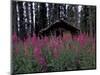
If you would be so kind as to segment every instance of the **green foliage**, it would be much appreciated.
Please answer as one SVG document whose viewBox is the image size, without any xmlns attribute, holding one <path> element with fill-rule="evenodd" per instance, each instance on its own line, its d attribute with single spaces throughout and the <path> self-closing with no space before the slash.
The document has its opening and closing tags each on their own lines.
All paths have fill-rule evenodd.
<svg viewBox="0 0 100 75">
<path fill-rule="evenodd" d="M 33 53 L 33 49 L 30 45 L 29 51 L 29 55 L 27 56 L 25 56 L 24 51 L 24 49 L 23 48 L 19 48 L 21 49 L 19 53 L 20 54 L 14 55 L 13 60 L 13 67 L 14 71 L 12 72 L 17 73 L 31 73 L 35 72 L 33 73 L 40 72 L 46 72 L 61 71 L 74 70 L 89 69 L 94 69 L 96 68 L 95 53 L 88 50 L 93 46 L 90 43 L 85 45 L 84 47 L 80 47 L 79 43 L 75 41 L 71 41 L 73 40 L 69 41 L 68 41 L 64 43 L 64 47 L 62 48 L 58 57 L 56 58 L 55 59 L 52 52 L 53 50 L 47 47 L 42 48 L 42 55 L 43 57 L 46 61 L 46 65 L 42 65 L 37 62 L 34 57 Z M 71 48 L 68 48 L 69 45 L 71 45 Z M 79 49 L 78 51 L 76 50 L 74 50 L 78 48 Z M 77 48 L 73 48 L 76 47 L 77 47 Z"/>
<path fill-rule="evenodd" d="M 13 64 L 14 73 L 27 73 L 36 72 L 40 72 L 40 66 L 32 56 L 32 48 L 30 48 L 30 53 L 29 51 L 30 55 L 29 56 L 25 56 L 24 53 L 23 49 L 22 51 L 21 49 L 20 52 L 18 55 L 14 56 L 13 61 L 12 65 Z"/>
<path fill-rule="evenodd" d="M 96 57 L 95 53 L 93 53 L 86 51 L 82 50 L 80 54 L 80 65 L 81 69 L 95 69 L 96 67 L 96 59 L 95 59 Z"/>
</svg>

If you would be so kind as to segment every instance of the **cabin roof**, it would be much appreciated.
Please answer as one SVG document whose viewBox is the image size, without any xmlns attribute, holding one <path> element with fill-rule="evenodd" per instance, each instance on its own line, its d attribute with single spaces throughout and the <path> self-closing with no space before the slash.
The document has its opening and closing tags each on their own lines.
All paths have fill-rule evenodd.
<svg viewBox="0 0 100 75">
<path fill-rule="evenodd" d="M 39 32 L 43 32 L 50 29 L 57 28 L 60 26 L 63 28 L 65 28 L 65 29 L 73 32 L 76 31 L 80 31 L 80 29 L 75 27 L 67 22 L 63 20 L 57 20 L 57 21 L 50 25 L 45 28 L 41 29 Z"/>
</svg>

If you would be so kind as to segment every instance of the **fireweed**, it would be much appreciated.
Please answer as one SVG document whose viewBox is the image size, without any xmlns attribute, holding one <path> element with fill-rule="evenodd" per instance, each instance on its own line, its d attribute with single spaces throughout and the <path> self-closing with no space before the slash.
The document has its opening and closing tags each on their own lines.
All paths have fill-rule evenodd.
<svg viewBox="0 0 100 75">
<path fill-rule="evenodd" d="M 48 65 L 47 60 L 44 56 L 42 50 L 44 49 L 48 49 L 51 53 L 52 55 L 50 56 L 53 56 L 53 59 L 57 59 L 56 60 L 60 58 L 62 52 L 67 51 L 67 50 L 70 51 L 72 51 L 70 50 L 77 52 L 75 53 L 79 55 L 81 52 L 82 50 L 83 52 L 87 50 L 91 53 L 91 51 L 94 52 L 95 55 L 95 38 L 93 38 L 84 34 L 81 33 L 78 35 L 73 36 L 73 39 L 71 35 L 64 34 L 63 37 L 59 36 L 60 37 L 53 36 L 49 37 L 51 36 L 47 37 L 47 36 L 41 38 L 41 39 L 34 34 L 33 37 L 31 37 L 28 35 L 27 39 L 26 39 L 23 41 L 22 42 L 16 34 L 15 32 L 12 37 L 12 41 L 16 56 L 20 54 L 20 49 L 21 51 L 20 47 L 17 46 L 21 44 L 22 44 L 22 45 L 24 52 L 24 56 L 27 57 L 30 55 L 30 49 L 32 49 L 32 58 L 34 58 L 34 60 L 32 60 L 37 62 L 37 64 L 44 65 L 45 65 L 47 71 Z M 80 64 L 80 59 L 79 57 L 77 61 L 77 57 L 75 63 L 76 61 L 79 65 Z M 62 55 L 64 57 L 66 56 L 67 59 L 67 57 L 71 57 L 74 55 L 70 56 L 71 55 L 67 56 L 66 55 L 66 53 L 64 56 Z M 64 61 L 66 59 L 63 59 L 63 60 Z M 78 60 L 79 62 L 77 62 Z"/>
</svg>

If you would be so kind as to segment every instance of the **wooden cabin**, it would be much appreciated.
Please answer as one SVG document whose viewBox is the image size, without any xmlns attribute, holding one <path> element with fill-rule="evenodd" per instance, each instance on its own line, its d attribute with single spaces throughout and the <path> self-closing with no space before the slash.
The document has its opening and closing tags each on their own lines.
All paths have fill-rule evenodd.
<svg viewBox="0 0 100 75">
<path fill-rule="evenodd" d="M 63 36 L 63 34 L 68 34 L 73 35 L 78 34 L 80 30 L 72 25 L 71 25 L 66 22 L 62 20 L 59 20 L 57 21 L 51 25 L 45 28 L 40 30 L 39 33 L 40 35 L 47 36 L 55 35 L 58 36 L 60 35 Z"/>
</svg>

